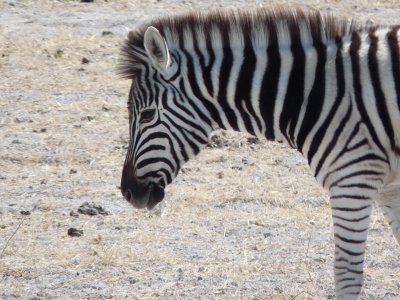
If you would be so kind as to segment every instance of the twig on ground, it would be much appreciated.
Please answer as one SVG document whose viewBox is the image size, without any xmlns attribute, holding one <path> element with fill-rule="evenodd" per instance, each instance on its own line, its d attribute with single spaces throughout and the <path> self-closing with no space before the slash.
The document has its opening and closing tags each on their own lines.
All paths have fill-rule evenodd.
<svg viewBox="0 0 400 300">
<path fill-rule="evenodd" d="M 0 254 L 0 258 L 1 258 L 10 241 L 14 236 L 17 232 L 21 226 L 25 219 L 25 218 L 24 216 L 16 229 L 11 236 L 10 236 L 2 250 Z"/>
</svg>

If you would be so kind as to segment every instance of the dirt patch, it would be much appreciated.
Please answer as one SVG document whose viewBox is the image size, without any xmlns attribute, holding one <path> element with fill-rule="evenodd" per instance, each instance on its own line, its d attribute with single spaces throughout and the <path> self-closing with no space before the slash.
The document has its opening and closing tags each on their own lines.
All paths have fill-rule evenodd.
<svg viewBox="0 0 400 300">
<path fill-rule="evenodd" d="M 124 201 L 119 192 L 120 175 L 128 142 L 128 125 L 126 104 L 129 82 L 118 78 L 115 71 L 119 50 L 127 28 L 132 28 L 145 19 L 169 13 L 224 7 L 256 7 L 270 5 L 274 1 L 150 1 L 95 1 L 91 3 L 76 1 L 33 1 L 20 0 L 0 2 L 0 298 L 9 299 L 156 299 L 324 299 L 333 297 L 333 248 L 330 210 L 326 193 L 315 183 L 304 160 L 298 153 L 279 144 L 256 140 L 244 134 L 216 132 L 203 152 L 183 168 L 176 181 L 168 187 L 166 201 L 152 213 L 135 210 Z M 398 299 L 400 286 L 399 248 L 379 210 L 374 212 L 371 224 L 366 263 L 366 279 L 361 299 Z M 315 1 L 302 1 L 301 6 L 312 7 L 368 22 L 399 23 L 400 10 L 396 1 Z M 73 214 L 83 202 L 93 203 L 111 213 L 93 215 Z M 71 227 L 84 235 L 72 237 L 67 232 Z"/>
</svg>

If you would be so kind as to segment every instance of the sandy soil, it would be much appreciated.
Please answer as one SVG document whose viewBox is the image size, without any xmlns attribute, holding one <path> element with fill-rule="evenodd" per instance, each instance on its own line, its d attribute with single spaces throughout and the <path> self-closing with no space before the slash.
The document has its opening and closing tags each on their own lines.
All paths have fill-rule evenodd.
<svg viewBox="0 0 400 300">
<path fill-rule="evenodd" d="M 0 299 L 330 299 L 334 298 L 332 266 L 333 252 L 331 218 L 327 194 L 316 183 L 302 157 L 295 151 L 278 144 L 254 140 L 243 134 L 216 132 L 207 148 L 197 158 L 185 165 L 176 181 L 168 187 L 166 201 L 153 212 L 135 210 L 122 199 L 118 187 L 128 139 L 128 126 L 126 104 L 129 82 L 118 78 L 115 71 L 119 50 L 127 29 L 150 17 L 196 9 L 268 6 L 272 1 L 248 1 L 134 0 L 82 2 L 78 1 L 20 0 L 0 2 Z M 372 219 L 366 259 L 366 279 L 361 299 L 400 299 L 400 250 L 380 212 L 375 210 Z M 307 0 L 299 4 L 370 23 L 400 23 L 400 7 L 396 1 L 331 1 Z M 100 206 L 109 214 L 86 215 L 77 211 L 85 201 Z M 72 237 L 67 235 L 70 228 L 81 230 L 83 235 Z"/>
</svg>

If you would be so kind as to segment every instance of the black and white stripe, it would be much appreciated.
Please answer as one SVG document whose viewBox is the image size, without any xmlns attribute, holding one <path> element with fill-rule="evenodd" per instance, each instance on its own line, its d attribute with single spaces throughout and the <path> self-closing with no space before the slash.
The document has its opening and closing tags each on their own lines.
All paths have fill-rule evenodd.
<svg viewBox="0 0 400 300">
<path fill-rule="evenodd" d="M 133 80 L 128 103 L 130 114 L 130 134 L 131 140 L 124 167 L 121 185 L 122 195 L 136 207 L 150 209 L 163 199 L 165 186 L 173 181 L 183 164 L 198 153 L 207 142 L 211 132 L 218 128 L 240 131 L 284 143 L 299 150 L 307 159 L 316 179 L 329 191 L 334 225 L 335 259 L 334 268 L 337 299 L 357 299 L 362 287 L 364 255 L 370 215 L 374 198 L 380 204 L 396 238 L 400 243 L 400 62 L 399 27 L 364 27 L 315 12 L 305 12 L 299 9 L 278 8 L 253 12 L 219 11 L 206 14 L 187 14 L 154 20 L 131 32 L 123 48 L 120 70 L 122 75 Z"/>
</svg>

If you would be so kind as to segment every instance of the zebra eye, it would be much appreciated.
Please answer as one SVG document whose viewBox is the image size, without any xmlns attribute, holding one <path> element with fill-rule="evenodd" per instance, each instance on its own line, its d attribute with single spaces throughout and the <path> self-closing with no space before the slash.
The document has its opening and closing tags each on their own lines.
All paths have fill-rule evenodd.
<svg viewBox="0 0 400 300">
<path fill-rule="evenodd" d="M 140 117 L 140 123 L 144 123 L 149 122 L 154 118 L 155 114 L 155 110 L 153 109 L 149 109 L 141 112 Z"/>
</svg>

